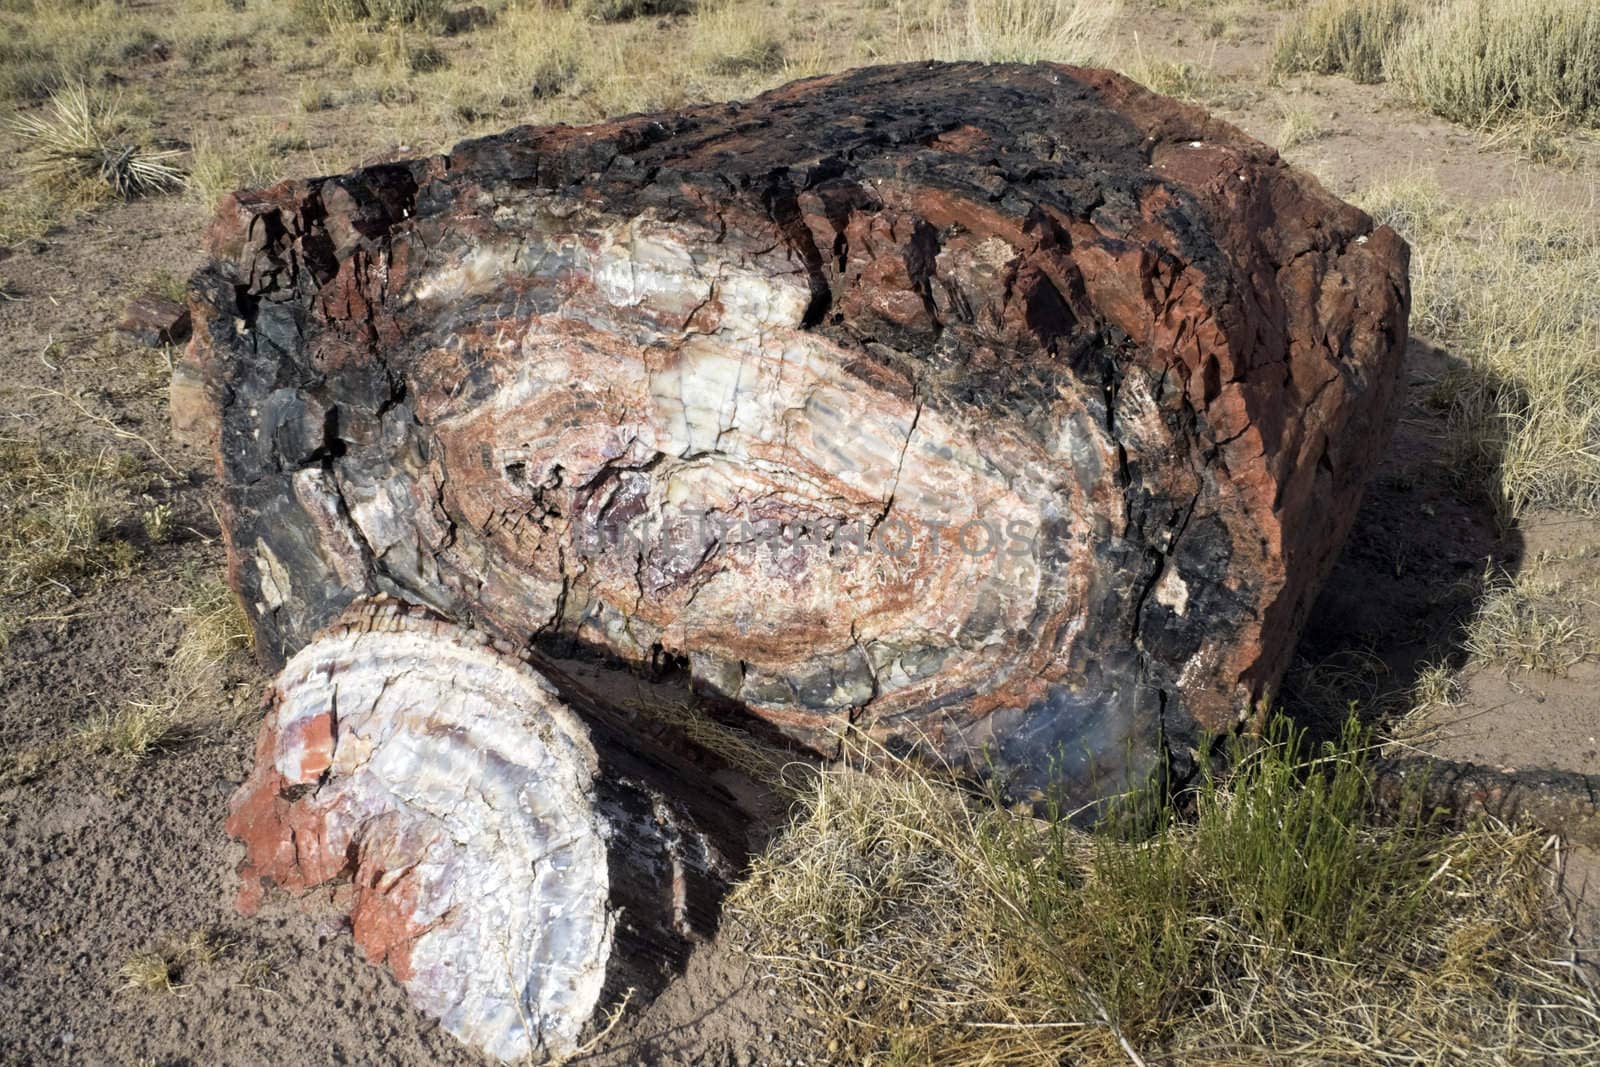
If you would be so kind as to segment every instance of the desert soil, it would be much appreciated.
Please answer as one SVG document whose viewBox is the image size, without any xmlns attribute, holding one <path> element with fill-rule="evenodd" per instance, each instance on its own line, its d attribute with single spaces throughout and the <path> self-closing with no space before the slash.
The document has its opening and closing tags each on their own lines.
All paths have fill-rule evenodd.
<svg viewBox="0 0 1600 1067">
<path fill-rule="evenodd" d="M 221 832 L 229 795 L 248 773 L 262 675 L 240 656 L 179 696 L 214 724 L 133 762 L 63 744 L 80 728 L 133 702 L 173 699 L 170 669 L 184 625 L 178 611 L 196 580 L 221 568 L 211 461 L 171 439 L 164 390 L 172 353 L 140 347 L 111 330 L 123 306 L 160 272 L 183 278 L 198 265 L 205 211 L 177 196 L 113 205 L 0 252 L 0 432 L 80 452 L 127 452 L 142 464 L 137 502 L 118 531 L 140 550 L 131 574 L 73 589 L 44 603 L 0 655 L 0 1058 L 5 1063 L 168 1064 L 342 1063 L 459 1064 L 481 1063 L 413 1009 L 390 973 L 364 962 L 338 918 L 277 899 L 251 920 L 234 913 L 236 849 Z M 1443 455 L 1441 416 L 1424 402 L 1431 381 L 1453 357 L 1419 338 L 1411 351 L 1408 401 L 1393 448 L 1376 476 L 1345 554 L 1316 611 L 1287 691 L 1310 707 L 1396 707 L 1425 662 L 1463 662 L 1460 632 L 1489 561 L 1513 570 L 1536 553 L 1557 550 L 1576 567 L 1600 557 L 1600 529 L 1567 515 L 1538 516 L 1501 531 L 1484 503 L 1462 495 Z M 1345 195 L 1408 173 L 1430 174 L 1455 199 L 1488 201 L 1537 186 L 1582 211 L 1592 196 L 1592 167 L 1546 167 L 1404 106 L 1388 89 L 1311 76 L 1269 85 L 1263 61 L 1279 15 L 1245 17 L 1219 42 L 1206 40 L 1203 18 L 1144 12 L 1128 19 L 1145 55 L 1196 60 L 1221 78 L 1214 110 L 1256 136 L 1275 141 L 1287 106 L 1316 113 L 1322 134 L 1284 153 Z M 603 1063 L 726 1064 L 827 1062 L 826 1052 L 809 1044 L 801 1008 L 760 983 L 727 934 L 700 949 L 683 981 L 605 1038 L 591 1059 Z M 1458 759 L 1600 773 L 1600 665 L 1581 661 L 1560 674 L 1466 667 L 1457 700 L 1412 718 L 1409 743 Z M 208 115 L 288 115 L 294 108 L 268 70 L 212 85 L 158 60 L 127 75 L 158 98 Z M 307 142 L 282 163 L 288 174 L 340 170 L 389 149 L 381 118 L 343 110 L 306 116 Z M 174 946 L 199 935 L 212 950 L 181 956 L 174 993 L 121 990 L 120 968 L 135 953 Z M 153 544 L 138 521 L 139 508 L 170 506 L 177 533 Z"/>
</svg>

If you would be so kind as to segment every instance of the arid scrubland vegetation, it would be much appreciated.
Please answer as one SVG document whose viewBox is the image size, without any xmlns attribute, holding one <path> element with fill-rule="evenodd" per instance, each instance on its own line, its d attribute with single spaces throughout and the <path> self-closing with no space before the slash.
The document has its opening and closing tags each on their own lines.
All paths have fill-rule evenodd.
<svg viewBox="0 0 1600 1067">
<path fill-rule="evenodd" d="M 818 1062 L 928 1063 L 1596 1061 L 1600 1010 L 1582 952 L 1594 939 L 1552 886 L 1567 852 L 1528 827 L 1435 825 L 1425 813 L 1377 811 L 1363 768 L 1380 746 L 1424 746 L 1463 721 L 1520 723 L 1578 770 L 1597 773 L 1593 690 L 1600 664 L 1600 212 L 1593 195 L 1600 99 L 1600 10 L 1584 0 L 1322 0 L 1306 5 L 1197 0 L 875 0 L 862 4 L 703 0 L 445 3 L 441 0 L 0 0 L 0 146 L 12 160 L 0 183 L 0 808 L 15 861 L 0 897 L 1 983 L 23 990 L 0 1017 L 0 1049 L 105 1063 L 201 1058 L 168 995 L 186 989 L 225 1024 L 265 989 L 276 1026 L 293 1035 L 342 961 L 309 964 L 323 937 L 293 929 L 269 950 L 194 928 L 228 925 L 220 805 L 161 816 L 198 779 L 242 778 L 259 687 L 243 618 L 222 581 L 206 459 L 169 442 L 163 405 L 172 352 L 137 348 L 110 328 L 125 302 L 143 291 L 179 297 L 213 204 L 231 189 L 433 151 L 517 123 L 573 122 L 738 96 L 851 65 L 930 58 L 1097 63 L 1216 110 L 1307 166 L 1412 243 L 1414 363 L 1400 435 L 1335 585 L 1367 587 L 1393 618 L 1323 612 L 1281 710 L 1322 730 L 1317 742 L 1286 726 L 1171 803 L 1132 802 L 1119 832 L 1096 837 L 1011 814 L 984 797 L 866 751 L 797 785 L 794 818 L 736 895 L 731 940 L 776 982 L 757 1027 L 802 1011 L 805 1032 L 785 1054 Z M 61 866 L 123 849 L 166 859 L 108 860 L 111 882 L 68 907 L 36 892 Z M 412 1029 L 383 1036 L 406 1062 L 461 1055 Z M 48 1009 L 50 1027 L 106 1044 L 100 1053 L 22 1042 Z M 31 813 L 102 791 L 112 800 L 68 828 Z M 341 1010 L 407 1011 L 374 977 Z M 1409 147 L 1425 134 L 1465 163 L 1451 171 Z M 1471 758 L 1538 763 L 1517 744 Z M 114 1021 L 83 1022 L 116 989 Z M 194 848 L 209 849 L 203 873 L 185 874 Z"/>
<path fill-rule="evenodd" d="M 1541 835 L 1497 828 L 1445 834 L 1412 819 L 1373 821 L 1364 766 L 1367 741 L 1353 725 L 1306 764 L 1302 737 L 1280 720 L 1263 746 L 1240 752 L 1226 781 L 1205 777 L 1182 817 L 1168 808 L 1131 812 L 1122 834 L 1085 835 L 1058 822 L 1039 826 L 898 764 L 893 775 L 846 764 L 821 773 L 794 823 L 737 893 L 735 907 L 753 933 L 754 953 L 796 989 L 841 1062 L 915 1064 L 1156 1062 L 1158 1055 L 1186 1064 L 1264 1062 L 1288 1050 L 1306 1062 L 1428 1061 L 1456 1047 L 1490 1059 L 1593 1058 L 1599 1051 L 1591 992 L 1546 960 L 1554 936 L 1541 872 L 1547 860 Z"/>
</svg>

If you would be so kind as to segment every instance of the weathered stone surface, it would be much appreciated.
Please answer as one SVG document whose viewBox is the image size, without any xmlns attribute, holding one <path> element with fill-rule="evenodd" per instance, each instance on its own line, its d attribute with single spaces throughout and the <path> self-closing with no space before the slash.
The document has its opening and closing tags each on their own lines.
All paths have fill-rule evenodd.
<svg viewBox="0 0 1600 1067">
<path fill-rule="evenodd" d="M 226 830 L 246 845 L 240 907 L 252 912 L 267 884 L 297 891 L 345 879 L 353 935 L 371 960 L 389 965 L 417 1003 L 453 1035 L 504 1061 L 569 1057 L 595 1014 L 631 990 L 643 999 L 667 979 L 698 937 L 711 931 L 693 907 L 713 908 L 726 871 L 720 852 L 643 783 L 623 775 L 606 776 L 587 728 L 543 677 L 482 635 L 391 600 L 358 603 L 290 660 L 270 690 L 253 773 L 233 798 Z"/>
<path fill-rule="evenodd" d="M 1376 759 L 1370 769 L 1375 803 L 1406 818 L 1422 818 L 1442 824 L 1470 825 L 1486 817 L 1512 827 L 1532 825 L 1561 836 L 1568 844 L 1600 849 L 1600 776 L 1541 768 L 1514 770 L 1421 756 L 1408 755 Z"/>
<path fill-rule="evenodd" d="M 277 186 L 228 200 L 210 233 L 185 373 L 211 400 L 218 444 L 233 581 L 252 611 L 264 659 L 281 661 L 357 596 L 388 591 L 532 649 L 538 662 L 580 655 L 686 670 L 700 690 L 826 752 L 841 723 L 1003 771 L 1016 794 L 1090 801 L 1151 773 L 1186 773 L 1199 734 L 1245 723 L 1270 698 L 1388 432 L 1408 312 L 1405 244 L 1235 129 L 1108 73 L 1058 66 L 913 65 L 869 69 L 794 84 L 751 101 L 573 128 L 526 128 L 460 145 L 452 155 Z"/>
<path fill-rule="evenodd" d="M 153 294 L 146 294 L 133 299 L 127 306 L 117 329 L 152 347 L 180 344 L 189 339 L 191 328 L 191 316 L 189 310 L 181 303 Z"/>
</svg>

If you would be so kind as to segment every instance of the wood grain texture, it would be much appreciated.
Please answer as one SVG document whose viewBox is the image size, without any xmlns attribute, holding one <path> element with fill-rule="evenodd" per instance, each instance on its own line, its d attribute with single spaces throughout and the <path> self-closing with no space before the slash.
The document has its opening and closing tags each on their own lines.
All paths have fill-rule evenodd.
<svg viewBox="0 0 1600 1067">
<path fill-rule="evenodd" d="M 753 100 L 575 128 L 525 128 L 461 145 L 450 155 L 277 186 L 225 202 L 194 285 L 195 338 L 174 383 L 176 421 L 216 441 L 233 582 L 251 610 L 264 659 L 277 664 L 356 597 L 384 590 L 491 632 L 544 661 L 573 656 L 686 671 L 698 691 L 825 754 L 848 721 L 891 743 L 999 772 L 1015 796 L 1089 802 L 1154 775 L 1188 775 L 1201 734 L 1247 725 L 1273 695 L 1315 593 L 1340 548 L 1391 424 L 1409 302 L 1404 242 L 1238 131 L 1110 73 L 1065 67 L 921 64 L 867 69 L 793 84 Z"/>
<path fill-rule="evenodd" d="M 605 768 L 586 726 L 541 675 L 483 635 L 392 600 L 358 602 L 290 659 L 270 690 L 253 773 L 234 795 L 226 830 L 245 844 L 241 904 L 253 911 L 266 885 L 299 892 L 332 883 L 349 910 L 354 938 L 371 960 L 388 965 L 418 1005 L 461 1041 L 508 1063 L 572 1056 L 595 1021 L 631 993 L 643 1003 L 674 975 L 694 944 L 714 930 L 714 914 L 732 869 L 714 844 L 648 782 Z"/>
</svg>

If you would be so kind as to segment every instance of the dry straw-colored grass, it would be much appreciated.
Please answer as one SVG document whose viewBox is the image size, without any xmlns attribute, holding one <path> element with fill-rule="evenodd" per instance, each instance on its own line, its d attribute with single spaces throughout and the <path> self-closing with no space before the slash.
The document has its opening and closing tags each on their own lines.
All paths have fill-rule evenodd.
<svg viewBox="0 0 1600 1067">
<path fill-rule="evenodd" d="M 153 993 L 182 995 L 189 979 L 231 957 L 240 964 L 241 978 L 249 979 L 260 973 L 261 966 L 267 962 L 260 956 L 242 952 L 240 942 L 197 928 L 181 938 L 168 936 L 153 946 L 132 952 L 117 970 L 117 991 L 125 993 Z"/>
<path fill-rule="evenodd" d="M 157 53 L 163 39 L 148 22 L 116 3 L 50 0 L 0 0 L 0 99 L 42 99 L 55 89 L 78 83 L 99 85 L 108 73 Z"/>
<path fill-rule="evenodd" d="M 1588 657 L 1600 655 L 1600 640 L 1589 626 L 1584 598 L 1544 567 L 1539 559 L 1532 559 L 1515 575 L 1493 567 L 1484 574 L 1482 591 L 1472 617 L 1465 628 L 1465 649 L 1478 661 L 1560 674 Z"/>
<path fill-rule="evenodd" d="M 126 455 L 108 452 L 86 455 L 53 450 L 22 441 L 0 439 L 0 648 L 37 602 L 37 595 L 49 589 L 70 590 L 76 583 L 127 570 L 135 556 L 131 544 L 113 534 L 113 527 L 129 507 L 129 480 L 141 469 L 138 463 Z"/>
<path fill-rule="evenodd" d="M 179 185 L 182 173 L 173 163 L 181 153 L 175 150 L 151 150 L 131 127 L 130 120 L 117 97 L 94 92 L 81 83 L 56 89 L 41 112 L 20 112 L 11 119 L 10 128 L 27 149 L 21 173 L 48 186 L 71 189 L 86 183 L 97 183 L 114 195 L 127 198 L 168 189 Z"/>
<path fill-rule="evenodd" d="M 1401 232 L 1412 243 L 1413 331 L 1445 348 L 1461 362 L 1436 383 L 1432 398 L 1446 413 L 1453 466 L 1467 485 L 1486 494 L 1507 522 L 1535 506 L 1600 512 L 1600 211 L 1554 205 L 1532 194 L 1479 208 L 1451 204 L 1433 182 L 1407 179 L 1375 188 L 1360 197 L 1363 207 Z"/>
<path fill-rule="evenodd" d="M 583 16 L 596 21 L 615 22 L 651 17 L 689 14 L 695 11 L 697 6 L 694 0 L 577 0 L 572 6 Z"/>
<path fill-rule="evenodd" d="M 1186 1064 L 1436 1062 L 1456 1059 L 1467 1048 L 1482 1062 L 1592 1062 L 1600 1053 L 1600 1006 L 1560 963 L 1563 927 L 1552 911 L 1542 838 L 1491 825 L 1452 835 L 1371 813 L 1360 737 L 1352 731 L 1312 762 L 1298 756 L 1293 733 L 1281 731 L 1225 780 L 1204 783 L 1192 819 L 1157 811 L 1149 833 L 1121 838 L 1017 816 L 876 753 L 871 771 L 846 767 L 822 773 L 794 821 L 732 898 L 753 952 L 787 994 L 803 998 L 805 1017 L 836 1060 L 872 1064 L 1182 1063 Z"/>
<path fill-rule="evenodd" d="M 1272 46 L 1271 64 L 1275 70 L 1286 73 L 1306 71 L 1321 74 L 1344 74 L 1361 83 L 1381 82 L 1385 72 L 1385 57 L 1417 14 L 1416 0 L 1321 0 L 1306 11 L 1303 17 L 1289 19 Z"/>
<path fill-rule="evenodd" d="M 1458 0 L 1417 21 L 1395 46 L 1386 63 L 1389 75 L 1427 108 L 1455 122 L 1478 125 L 1522 114 L 1558 115 L 1577 124 L 1600 125 L 1600 7 L 1588 0 Z"/>
<path fill-rule="evenodd" d="M 184 631 L 174 658 L 174 676 L 187 688 L 197 687 L 216 677 L 222 664 L 235 654 L 253 648 L 253 631 L 242 605 L 220 574 L 194 582 L 176 612 L 183 623 Z"/>
<path fill-rule="evenodd" d="M 968 0 L 936 23 L 935 39 L 923 45 L 923 54 L 936 59 L 993 62 L 1021 62 L 1048 61 L 1084 64 L 1102 59 L 1109 35 L 1122 9 L 1116 0 Z"/>
<path fill-rule="evenodd" d="M 159 950 L 142 950 L 131 954 L 119 967 L 117 973 L 119 991 L 134 993 L 152 993 L 175 994 L 184 988 L 178 978 L 177 962 L 167 953 Z"/>
<path fill-rule="evenodd" d="M 1213 66 L 1189 60 L 1151 58 L 1146 56 L 1137 41 L 1132 58 L 1121 65 L 1122 72 L 1154 92 L 1202 105 L 1217 96 L 1221 84 Z"/>
<path fill-rule="evenodd" d="M 1555 120 L 1567 124 L 1600 125 L 1600 9 L 1587 0 L 1318 0 L 1302 17 L 1288 21 L 1274 44 L 1271 65 L 1279 72 L 1343 73 L 1360 82 L 1393 80 L 1421 106 L 1450 120 L 1475 126 Z"/>
<path fill-rule="evenodd" d="M 339 28 L 358 23 L 440 26 L 450 6 L 447 0 L 294 0 L 293 7 L 296 12 L 324 26 Z"/>
<path fill-rule="evenodd" d="M 748 74 L 768 74 L 784 68 L 784 27 L 781 14 L 771 7 L 735 3 L 724 0 L 720 3 L 702 4 L 697 16 L 692 57 L 696 66 L 714 75 L 733 77 Z"/>
<path fill-rule="evenodd" d="M 1333 132 L 1316 113 L 1306 109 L 1287 107 L 1282 108 L 1283 117 L 1276 139 L 1277 148 L 1284 150 L 1302 146 L 1325 138 Z"/>
<path fill-rule="evenodd" d="M 184 183 L 189 195 L 209 213 L 226 194 L 239 190 L 264 187 L 282 177 L 282 151 L 275 145 L 271 133 L 258 123 L 197 132 L 192 150 L 190 167 Z"/>
<path fill-rule="evenodd" d="M 78 751 L 88 756 L 106 756 L 131 763 L 141 763 L 184 739 L 189 734 L 186 726 L 180 721 L 177 706 L 169 702 L 127 702 L 119 709 L 102 713 L 88 720 L 75 731 L 72 738 Z"/>
</svg>

